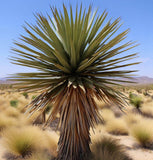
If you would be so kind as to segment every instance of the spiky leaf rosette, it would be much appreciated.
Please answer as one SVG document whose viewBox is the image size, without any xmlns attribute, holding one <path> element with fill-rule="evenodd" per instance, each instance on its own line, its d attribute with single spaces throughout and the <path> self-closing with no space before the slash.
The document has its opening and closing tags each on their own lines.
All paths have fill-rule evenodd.
<svg viewBox="0 0 153 160">
<path fill-rule="evenodd" d="M 123 78 L 130 78 L 133 70 L 123 70 L 122 68 L 138 63 L 124 63 L 136 57 L 136 53 L 127 55 L 121 54 L 137 45 L 133 42 L 123 42 L 130 30 L 126 30 L 117 35 L 116 33 L 121 25 L 120 18 L 113 21 L 110 20 L 106 22 L 107 13 L 105 10 L 101 15 L 97 15 L 97 11 L 91 14 L 91 7 L 89 7 L 87 11 L 82 9 L 82 6 L 73 13 L 72 8 L 68 11 L 63 4 L 63 12 L 58 11 L 56 8 L 51 8 L 53 18 L 49 15 L 46 17 L 41 14 L 36 14 L 36 25 L 31 25 L 27 23 L 27 27 L 24 28 L 28 36 L 20 35 L 20 42 L 15 42 L 16 48 L 12 48 L 16 55 L 16 56 L 12 58 L 12 63 L 37 69 L 39 71 L 32 73 L 19 73 L 13 76 L 11 79 L 16 81 L 16 87 L 18 87 L 24 91 L 41 91 L 41 94 L 32 101 L 27 107 L 27 112 L 32 114 L 36 111 L 44 111 L 48 103 L 53 102 L 53 108 L 47 121 L 48 122 L 53 121 L 57 113 L 60 113 L 60 117 L 59 126 L 61 131 L 61 135 L 59 143 L 59 153 L 61 152 L 62 157 L 76 159 L 86 151 L 88 150 L 90 138 L 89 135 L 89 128 L 100 119 L 98 115 L 98 110 L 95 102 L 94 97 L 109 103 L 110 102 L 116 104 L 120 108 L 125 105 L 126 100 L 124 95 L 118 91 L 114 90 L 111 86 L 111 84 L 116 84 L 123 81 L 128 82 L 127 80 L 123 80 Z"/>
</svg>

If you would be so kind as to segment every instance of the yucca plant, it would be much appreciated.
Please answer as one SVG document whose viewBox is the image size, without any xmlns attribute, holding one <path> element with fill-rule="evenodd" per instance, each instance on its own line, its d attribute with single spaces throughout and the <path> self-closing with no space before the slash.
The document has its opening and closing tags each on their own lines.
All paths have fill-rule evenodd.
<svg viewBox="0 0 153 160">
<path fill-rule="evenodd" d="M 128 54 L 121 54 L 137 45 L 135 42 L 123 42 L 129 31 L 128 29 L 118 34 L 115 34 L 121 26 L 120 18 L 113 21 L 109 19 L 106 23 L 107 12 L 105 10 L 101 15 L 97 15 L 97 11 L 92 14 L 92 7 L 90 6 L 87 11 L 80 6 L 74 13 L 71 6 L 69 12 L 63 4 L 63 11 L 60 11 L 56 8 L 51 8 L 52 15 L 47 14 L 46 17 L 41 14 L 36 14 L 36 24 L 32 25 L 28 23 L 24 27 L 27 36 L 21 35 L 19 40 L 21 41 L 13 43 L 17 46 L 11 50 L 15 51 L 16 56 L 11 58 L 12 63 L 37 69 L 39 70 L 37 72 L 29 73 L 19 73 L 12 76 L 11 80 L 17 81 L 16 86 L 25 92 L 36 91 L 41 91 L 41 93 L 26 107 L 31 116 L 36 111 L 44 112 L 48 103 L 53 103 L 52 111 L 46 122 L 46 124 L 52 121 L 56 118 L 57 113 L 59 113 L 60 117 L 58 126 L 60 130 L 60 136 L 58 144 L 58 152 L 57 159 L 59 160 L 63 159 L 72 160 L 84 159 L 90 151 L 89 142 L 90 144 L 90 138 L 89 131 L 90 127 L 94 127 L 94 123 L 98 123 L 101 119 L 98 113 L 98 108 L 95 102 L 94 96 L 99 100 L 116 104 L 120 108 L 126 104 L 126 97 L 121 93 L 110 86 L 119 82 L 129 82 L 130 80 L 125 80 L 122 78 L 130 78 L 133 70 L 123 70 L 122 68 L 138 63 L 129 62 L 125 64 L 126 61 L 136 57 L 137 53 L 126 55 Z"/>
</svg>

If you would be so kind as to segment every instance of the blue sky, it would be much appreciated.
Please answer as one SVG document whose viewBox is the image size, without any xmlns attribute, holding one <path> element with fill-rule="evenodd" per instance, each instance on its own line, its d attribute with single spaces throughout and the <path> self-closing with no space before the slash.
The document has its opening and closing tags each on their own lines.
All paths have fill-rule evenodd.
<svg viewBox="0 0 153 160">
<path fill-rule="evenodd" d="M 138 61 L 144 62 L 139 65 L 133 67 L 134 69 L 138 69 L 140 71 L 136 74 L 146 76 L 153 77 L 153 8 L 152 10 L 153 4 L 153 0 L 93 0 L 83 1 L 79 0 L 6 0 L 1 2 L 0 7 L 0 78 L 4 77 L 11 73 L 22 72 L 26 72 L 30 70 L 26 67 L 22 67 L 11 64 L 8 58 L 12 55 L 10 49 L 13 45 L 13 40 L 17 40 L 20 34 L 24 34 L 24 31 L 22 27 L 25 23 L 25 21 L 32 23 L 35 23 L 35 19 L 32 13 L 41 12 L 44 14 L 47 12 L 51 14 L 50 10 L 49 5 L 54 6 L 58 8 L 62 8 L 63 1 L 67 7 L 70 4 L 75 7 L 76 4 L 80 4 L 82 1 L 83 7 L 88 7 L 89 4 L 92 4 L 93 8 L 94 9 L 98 8 L 98 13 L 102 13 L 106 9 L 110 15 L 107 17 L 112 18 L 110 17 L 116 18 L 120 17 L 124 23 L 122 29 L 130 28 L 130 32 L 128 36 L 129 40 L 137 41 L 141 44 L 136 48 L 135 47 L 134 52 L 139 52 L 139 56 Z"/>
</svg>

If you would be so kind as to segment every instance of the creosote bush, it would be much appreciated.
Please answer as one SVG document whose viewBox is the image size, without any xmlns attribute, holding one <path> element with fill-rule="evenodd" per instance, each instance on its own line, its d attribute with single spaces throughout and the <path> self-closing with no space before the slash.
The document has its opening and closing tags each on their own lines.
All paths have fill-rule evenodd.
<svg viewBox="0 0 153 160">
<path fill-rule="evenodd" d="M 11 106 L 16 108 L 18 105 L 18 100 L 11 100 L 10 103 Z"/>
<path fill-rule="evenodd" d="M 140 111 L 140 109 L 142 105 L 143 101 L 141 97 L 137 95 L 130 93 L 129 96 L 130 100 L 129 98 L 131 104 L 135 107 Z"/>
<path fill-rule="evenodd" d="M 124 146 L 121 145 L 117 142 L 118 141 L 108 137 L 104 137 L 94 142 L 93 143 L 91 146 L 91 150 L 93 154 L 93 155 L 91 159 L 92 160 L 132 160 L 127 154 L 125 151 L 125 150 Z"/>
</svg>

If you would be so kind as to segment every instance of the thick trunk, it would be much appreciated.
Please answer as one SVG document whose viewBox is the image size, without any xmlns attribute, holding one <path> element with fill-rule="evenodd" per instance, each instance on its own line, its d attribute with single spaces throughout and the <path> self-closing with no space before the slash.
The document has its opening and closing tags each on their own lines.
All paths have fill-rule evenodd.
<svg viewBox="0 0 153 160">
<path fill-rule="evenodd" d="M 90 143 L 90 135 L 89 131 L 90 127 L 93 127 L 94 122 L 98 121 L 97 107 L 94 101 L 93 96 L 93 92 L 94 91 L 90 90 L 83 91 L 80 87 L 74 88 L 71 85 L 70 87 L 65 89 L 65 92 L 60 95 L 56 98 L 55 111 L 59 108 L 60 112 L 59 126 L 60 132 L 60 138 L 58 144 L 58 154 L 56 159 L 59 160 L 82 160 L 86 159 L 89 154 L 91 153 L 89 145 Z"/>
<path fill-rule="evenodd" d="M 59 148 L 58 149 L 58 153 L 57 160 L 85 160 L 90 153 L 90 148 L 89 146 L 90 140 L 89 136 L 87 137 L 81 133 L 79 133 L 73 134 L 73 130 L 69 129 L 67 130 L 65 130 L 61 131 L 60 138 L 58 144 Z M 67 136 L 68 134 L 73 135 L 71 136 Z M 76 126 L 74 126 L 74 129 L 75 131 L 75 128 Z M 89 129 L 87 132 L 89 133 Z M 74 122 L 69 122 L 72 123 Z M 83 145 L 81 144 L 84 143 Z"/>
</svg>

